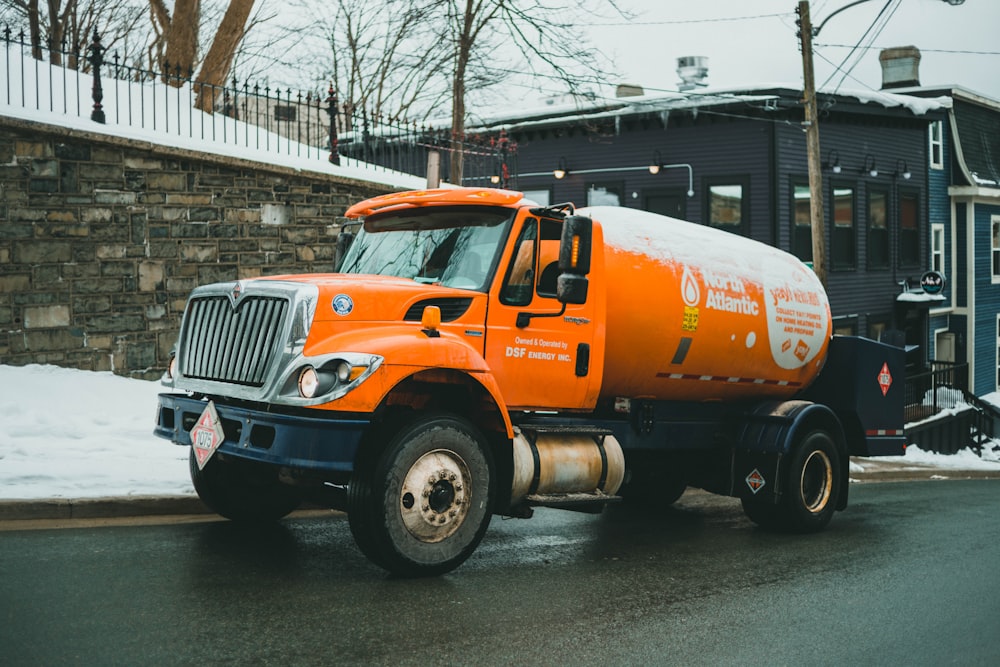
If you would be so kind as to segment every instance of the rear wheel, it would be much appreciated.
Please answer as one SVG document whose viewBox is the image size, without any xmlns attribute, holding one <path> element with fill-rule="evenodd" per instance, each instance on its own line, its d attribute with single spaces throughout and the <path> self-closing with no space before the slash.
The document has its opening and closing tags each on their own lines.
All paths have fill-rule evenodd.
<svg viewBox="0 0 1000 667">
<path fill-rule="evenodd" d="M 217 513 L 231 520 L 242 522 L 268 522 L 280 519 L 296 509 L 300 504 L 302 499 L 298 489 L 279 482 L 275 469 L 255 463 L 232 459 L 223 459 L 217 455 L 208 461 L 203 469 L 199 469 L 193 449 L 189 457 L 189 469 L 194 488 L 205 505 Z"/>
<path fill-rule="evenodd" d="M 494 476 L 492 458 L 484 440 L 468 422 L 453 416 L 437 416 L 418 420 L 402 428 L 378 455 L 370 454 L 360 458 L 348 490 L 348 511 L 350 527 L 360 549 L 373 562 L 395 574 L 405 576 L 430 576 L 450 571 L 466 560 L 476 548 L 487 528 L 491 517 L 494 492 Z"/>
<path fill-rule="evenodd" d="M 807 434 L 792 453 L 782 481 L 781 498 L 777 505 L 764 499 L 743 498 L 743 508 L 749 518 L 762 527 L 793 532 L 814 532 L 822 529 L 830 522 L 838 504 L 840 492 L 839 482 L 842 463 L 838 449 L 826 431 L 816 430 Z"/>
</svg>

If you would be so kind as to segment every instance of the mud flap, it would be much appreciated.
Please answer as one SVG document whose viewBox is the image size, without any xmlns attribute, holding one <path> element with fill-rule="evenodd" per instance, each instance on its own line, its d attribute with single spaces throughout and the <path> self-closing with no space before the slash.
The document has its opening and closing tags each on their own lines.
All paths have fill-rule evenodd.
<svg viewBox="0 0 1000 667">
<path fill-rule="evenodd" d="M 778 452 L 762 452 L 746 450 L 733 450 L 730 496 L 743 499 L 768 500 L 775 503 L 780 501 L 781 488 L 780 479 L 782 454 Z"/>
</svg>

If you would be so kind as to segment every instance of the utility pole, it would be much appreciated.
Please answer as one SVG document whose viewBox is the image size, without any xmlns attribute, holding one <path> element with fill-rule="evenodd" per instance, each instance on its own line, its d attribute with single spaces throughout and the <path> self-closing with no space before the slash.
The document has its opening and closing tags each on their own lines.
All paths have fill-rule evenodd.
<svg viewBox="0 0 1000 667">
<path fill-rule="evenodd" d="M 799 33 L 803 62 L 804 84 L 803 102 L 805 107 L 805 126 L 807 146 L 807 158 L 810 194 L 810 210 L 812 245 L 813 269 L 825 289 L 827 284 L 825 228 L 818 117 L 814 76 L 812 42 L 813 30 L 810 15 L 809 0 L 800 0 L 797 11 L 799 18 Z"/>
</svg>

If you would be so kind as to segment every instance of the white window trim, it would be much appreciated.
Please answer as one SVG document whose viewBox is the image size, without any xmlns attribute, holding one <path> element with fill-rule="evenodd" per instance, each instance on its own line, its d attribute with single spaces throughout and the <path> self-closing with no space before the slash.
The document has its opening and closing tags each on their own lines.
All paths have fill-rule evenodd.
<svg viewBox="0 0 1000 667">
<path fill-rule="evenodd" d="M 940 269 L 938 269 L 942 275 L 947 276 L 947 265 L 945 235 L 945 225 L 942 223 L 931 223 L 931 267 L 934 268 L 934 259 L 935 255 L 940 256 Z M 936 243 L 939 238 L 941 243 L 940 247 L 936 247 Z"/>
<path fill-rule="evenodd" d="M 943 121 L 934 121 L 928 127 L 929 152 L 928 152 L 931 169 L 944 169 L 944 132 Z M 938 162 L 934 160 L 935 152 L 935 146 L 938 147 L 941 158 Z M 935 127 L 939 138 L 935 139 Z"/>
<path fill-rule="evenodd" d="M 1000 215 L 993 215 L 991 218 L 991 232 L 990 237 L 991 241 L 990 244 L 991 250 L 990 254 L 991 276 L 991 284 L 1000 284 L 1000 274 L 993 273 L 993 256 L 995 252 L 1000 252 L 1000 247 L 994 246 L 993 241 L 996 235 L 993 234 L 993 228 L 1000 225 Z"/>
</svg>

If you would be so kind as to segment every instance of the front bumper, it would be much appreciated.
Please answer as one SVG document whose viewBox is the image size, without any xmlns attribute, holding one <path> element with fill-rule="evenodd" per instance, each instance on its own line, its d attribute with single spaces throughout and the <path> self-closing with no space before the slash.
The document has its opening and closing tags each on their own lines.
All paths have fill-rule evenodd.
<svg viewBox="0 0 1000 667">
<path fill-rule="evenodd" d="M 295 414 L 277 413 L 232 406 L 217 402 L 215 404 L 225 435 L 224 441 L 217 451 L 221 454 L 272 465 L 313 472 L 352 472 L 362 436 L 370 422 L 362 416 L 334 413 L 338 416 L 320 418 Z M 208 402 L 179 394 L 160 394 L 154 435 L 188 446 L 192 445 L 190 432 Z"/>
</svg>

